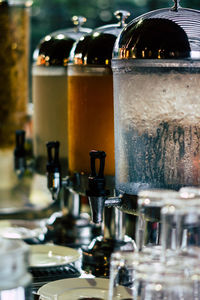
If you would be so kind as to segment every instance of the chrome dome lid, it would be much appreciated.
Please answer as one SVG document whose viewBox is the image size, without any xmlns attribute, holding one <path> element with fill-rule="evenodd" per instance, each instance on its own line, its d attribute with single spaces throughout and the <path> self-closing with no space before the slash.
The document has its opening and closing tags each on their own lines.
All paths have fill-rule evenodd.
<svg viewBox="0 0 200 300">
<path fill-rule="evenodd" d="M 171 8 L 160 9 L 149 12 L 134 19 L 125 27 L 119 36 L 115 44 L 113 55 L 113 59 L 127 59 L 131 58 L 136 59 L 200 59 L 200 11 L 186 8 L 179 7 L 179 0 L 176 0 L 174 6 Z"/>
<path fill-rule="evenodd" d="M 122 10 L 117 10 L 114 14 L 119 21 L 115 24 L 111 24 L 99 27 L 93 30 L 92 33 L 81 37 L 80 40 L 75 43 L 72 49 L 70 56 L 70 63 L 77 65 L 110 65 L 112 57 L 113 48 L 117 37 L 125 25 L 125 20 L 130 16 L 129 12 Z"/>
<path fill-rule="evenodd" d="M 86 18 L 81 16 L 73 16 L 72 19 L 74 26 L 73 28 L 64 29 L 58 30 L 47 35 L 42 39 L 33 54 L 33 58 L 36 65 L 41 66 L 67 66 L 69 59 L 69 55 L 73 45 L 80 37 L 91 32 L 93 30 L 81 26 L 86 22 Z"/>
</svg>

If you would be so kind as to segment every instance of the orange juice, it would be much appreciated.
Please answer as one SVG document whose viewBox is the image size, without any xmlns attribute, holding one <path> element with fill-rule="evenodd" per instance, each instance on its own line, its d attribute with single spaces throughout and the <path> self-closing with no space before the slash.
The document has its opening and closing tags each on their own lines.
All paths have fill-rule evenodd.
<svg viewBox="0 0 200 300">
<path fill-rule="evenodd" d="M 114 175 L 114 127 L 113 96 L 113 78 L 110 69 L 106 68 L 93 68 L 98 72 L 90 72 L 91 68 L 83 66 L 71 66 L 71 69 L 69 66 L 68 83 L 68 148 L 69 170 L 72 173 L 78 172 L 79 173 L 83 172 L 89 175 L 90 171 L 90 161 L 89 152 L 92 150 L 102 150 L 106 152 L 105 175 Z M 80 74 L 81 68 L 83 68 L 88 71 Z"/>
</svg>

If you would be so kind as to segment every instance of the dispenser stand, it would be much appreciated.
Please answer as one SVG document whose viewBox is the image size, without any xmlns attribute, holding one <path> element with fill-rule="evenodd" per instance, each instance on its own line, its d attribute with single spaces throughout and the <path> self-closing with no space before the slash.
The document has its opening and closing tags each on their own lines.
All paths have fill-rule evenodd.
<svg viewBox="0 0 200 300">
<path fill-rule="evenodd" d="M 61 179 L 61 169 L 59 161 L 59 142 L 47 142 L 48 158 L 47 169 L 48 187 L 52 194 L 52 198 L 56 201 L 63 203 L 63 207 L 61 207 L 59 212 L 54 213 L 50 218 L 47 226 L 48 230 L 46 237 L 46 241 L 52 241 L 56 244 L 63 245 L 75 248 L 80 248 L 89 244 L 94 237 L 100 234 L 100 227 L 95 225 L 96 224 L 91 224 L 89 215 L 85 213 L 81 213 L 81 208 L 82 196 L 75 192 L 73 193 L 68 190 L 68 186 L 65 181 Z"/>
<path fill-rule="evenodd" d="M 72 193 L 65 189 L 64 193 L 67 198 L 68 204 L 67 209 L 64 207 L 63 211 L 66 210 L 66 212 L 58 212 L 52 215 L 48 223 L 48 232 L 46 236 L 46 241 L 50 240 L 59 245 L 63 245 L 74 248 L 81 248 L 86 245 L 90 244 L 91 240 L 101 232 L 101 229 L 93 224 L 91 224 L 89 215 L 86 213 L 80 213 L 82 197 L 76 193 Z"/>
<path fill-rule="evenodd" d="M 110 236 L 106 237 L 104 225 L 104 222 L 102 222 L 102 228 L 103 234 L 99 236 L 92 241 L 88 247 L 83 247 L 82 269 L 86 272 L 98 277 L 109 277 L 110 267 L 110 262 L 111 254 L 116 251 L 133 251 L 136 249 L 135 242 L 129 237 L 125 235 L 124 217 L 124 213 L 115 207 L 108 208 L 106 209 L 113 210 L 114 216 L 113 221 L 116 221 L 112 225 L 113 229 L 112 232 L 109 232 Z"/>
<path fill-rule="evenodd" d="M 102 151 L 90 151 L 91 163 L 91 175 L 89 178 L 89 189 L 87 193 L 89 199 L 92 215 L 93 222 L 101 224 L 103 234 L 94 239 L 88 247 L 84 247 L 83 250 L 82 268 L 85 272 L 90 273 L 98 277 L 109 277 L 110 259 L 113 252 L 122 250 L 127 251 L 133 251 L 136 249 L 135 242 L 129 237 L 125 235 L 125 224 L 124 220 L 125 216 L 124 213 L 115 207 L 108 208 L 114 216 L 108 230 L 110 236 L 106 237 L 105 230 L 105 223 L 103 219 L 103 214 L 105 215 L 104 207 L 106 199 L 108 192 L 105 188 L 104 170 L 105 158 L 106 154 Z M 100 165 L 98 175 L 96 172 L 95 163 L 96 159 L 100 159 Z"/>
</svg>

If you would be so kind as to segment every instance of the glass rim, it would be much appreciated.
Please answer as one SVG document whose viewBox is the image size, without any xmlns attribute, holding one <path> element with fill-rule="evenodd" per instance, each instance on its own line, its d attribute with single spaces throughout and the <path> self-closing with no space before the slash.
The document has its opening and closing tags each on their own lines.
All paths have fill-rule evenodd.
<svg viewBox="0 0 200 300">
<path fill-rule="evenodd" d="M 165 199 L 169 197 L 177 197 L 178 193 L 177 191 L 168 189 L 149 189 L 145 190 L 142 190 L 138 192 L 138 205 L 141 206 L 156 206 L 160 207 L 165 203 Z"/>
<path fill-rule="evenodd" d="M 155 282 L 167 284 L 178 284 L 176 283 L 183 284 L 189 283 L 193 282 L 191 276 L 186 275 L 184 268 L 180 262 L 169 265 L 163 262 L 159 261 L 152 261 L 147 264 L 143 263 L 135 267 L 135 278 L 141 280 L 143 280 L 149 282 Z M 157 270 L 153 273 L 152 270 Z"/>
</svg>

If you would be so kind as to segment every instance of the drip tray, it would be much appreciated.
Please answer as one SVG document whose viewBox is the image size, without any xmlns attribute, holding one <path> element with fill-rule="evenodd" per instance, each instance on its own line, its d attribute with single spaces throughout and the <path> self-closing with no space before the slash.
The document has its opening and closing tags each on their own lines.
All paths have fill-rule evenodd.
<svg viewBox="0 0 200 300">
<path fill-rule="evenodd" d="M 29 267 L 29 272 L 32 274 L 33 278 L 32 287 L 35 292 L 43 285 L 49 282 L 61 279 L 67 278 L 71 278 L 78 277 L 81 275 L 79 271 L 75 268 L 73 264 L 67 264 L 69 265 L 52 267 L 44 268 L 39 268 Z"/>
</svg>

